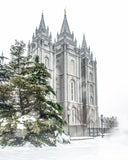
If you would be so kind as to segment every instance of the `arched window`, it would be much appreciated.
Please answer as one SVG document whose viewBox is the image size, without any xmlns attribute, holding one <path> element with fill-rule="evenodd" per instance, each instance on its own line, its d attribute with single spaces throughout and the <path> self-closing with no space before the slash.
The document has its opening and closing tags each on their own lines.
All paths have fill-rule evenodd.
<svg viewBox="0 0 128 160">
<path fill-rule="evenodd" d="M 75 83 L 72 79 L 71 84 L 71 101 L 74 101 L 75 99 Z"/>
<path fill-rule="evenodd" d="M 43 42 L 42 38 L 40 41 L 40 45 L 42 46 Z"/>
<path fill-rule="evenodd" d="M 33 50 L 36 46 L 35 43 L 32 43 L 32 48 Z"/>
<path fill-rule="evenodd" d="M 92 72 L 90 72 L 89 77 L 90 80 L 93 81 L 93 76 Z"/>
<path fill-rule="evenodd" d="M 91 95 L 90 100 L 90 104 L 93 105 L 94 103 L 94 99 Z"/>
<path fill-rule="evenodd" d="M 93 87 L 94 86 L 90 85 L 90 92 L 93 93 Z"/>
<path fill-rule="evenodd" d="M 49 61 L 48 57 L 45 57 L 45 62 L 44 62 L 46 67 L 48 68 L 49 66 Z"/>
<path fill-rule="evenodd" d="M 61 74 L 61 65 L 57 65 L 56 68 L 56 72 L 57 74 Z"/>
<path fill-rule="evenodd" d="M 70 73 L 73 74 L 74 74 L 74 62 L 75 61 L 71 60 L 70 65 Z"/>
<path fill-rule="evenodd" d="M 71 123 L 74 124 L 76 123 L 76 109 L 73 107 L 71 111 Z"/>
</svg>

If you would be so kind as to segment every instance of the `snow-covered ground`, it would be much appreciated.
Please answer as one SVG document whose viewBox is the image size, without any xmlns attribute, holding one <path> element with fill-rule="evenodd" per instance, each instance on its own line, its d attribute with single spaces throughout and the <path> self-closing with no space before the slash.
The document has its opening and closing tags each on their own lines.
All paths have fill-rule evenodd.
<svg viewBox="0 0 128 160">
<path fill-rule="evenodd" d="M 107 136 L 103 138 L 99 137 L 93 139 L 85 140 L 81 140 L 77 141 L 77 140 L 71 142 L 71 144 L 58 144 L 57 147 L 51 147 L 35 148 L 30 145 L 23 147 L 8 147 L 4 148 L 0 147 L 0 160 L 72 160 L 70 159 L 77 160 L 128 160 L 128 135 L 127 130 L 125 134 L 119 131 L 113 136 Z"/>
</svg>

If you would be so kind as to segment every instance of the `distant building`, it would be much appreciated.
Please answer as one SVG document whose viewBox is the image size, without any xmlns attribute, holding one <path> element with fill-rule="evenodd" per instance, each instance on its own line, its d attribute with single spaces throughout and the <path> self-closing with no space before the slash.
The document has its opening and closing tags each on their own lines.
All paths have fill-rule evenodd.
<svg viewBox="0 0 128 160">
<path fill-rule="evenodd" d="M 118 122 L 117 117 L 111 116 L 113 117 L 104 117 L 103 124 L 105 125 L 102 127 L 109 129 L 111 129 L 115 127 L 118 127 Z"/>
<path fill-rule="evenodd" d="M 29 40 L 28 49 L 28 55 L 32 55 L 33 60 L 37 54 L 40 58 L 40 62 L 43 62 L 47 66 L 48 70 L 51 74 L 52 78 L 50 81 L 51 86 L 52 86 L 56 93 L 56 97 L 52 95 L 50 98 L 63 106 L 63 117 L 66 121 L 68 118 L 67 112 L 70 111 L 69 121 L 70 129 L 70 134 L 73 136 L 82 136 L 87 135 L 88 128 L 99 128 L 98 108 L 97 89 L 97 62 L 93 58 L 93 54 L 90 50 L 90 47 L 88 47 L 86 42 L 85 35 L 83 35 L 83 39 L 82 44 L 78 49 L 77 45 L 77 41 L 74 37 L 74 34 L 71 32 L 68 24 L 66 12 L 65 11 L 63 21 L 60 33 L 57 34 L 57 39 L 52 43 L 52 35 L 49 31 L 49 27 L 46 28 L 43 13 L 42 15 L 39 27 L 36 29 L 31 42 Z"/>
</svg>

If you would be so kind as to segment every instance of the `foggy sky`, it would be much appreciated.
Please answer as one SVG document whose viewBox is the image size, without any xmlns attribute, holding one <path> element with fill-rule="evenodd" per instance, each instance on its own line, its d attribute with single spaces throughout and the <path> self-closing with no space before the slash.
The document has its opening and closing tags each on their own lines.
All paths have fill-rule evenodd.
<svg viewBox="0 0 128 160">
<path fill-rule="evenodd" d="M 74 34 L 77 40 L 78 46 L 82 44 L 83 33 L 85 33 L 86 40 L 88 45 L 93 53 L 93 57 L 97 59 L 98 79 L 98 88 L 99 114 L 104 114 L 104 116 L 113 116 L 111 115 L 118 116 L 124 126 L 124 122 L 127 118 L 128 112 L 128 100 L 127 96 L 128 88 L 127 82 L 128 84 L 128 61 L 127 63 L 128 55 L 128 9 L 127 0 L 64 0 L 56 0 L 52 1 L 48 0 L 10 0 L 5 0 L 0 2 L 0 55 L 2 50 L 6 56 L 9 57 L 9 49 L 12 43 L 13 45 L 15 39 L 20 40 L 24 40 L 25 43 L 32 39 L 33 32 L 35 32 L 36 26 L 38 27 L 40 22 L 42 10 L 44 14 L 45 24 L 49 26 L 49 31 L 52 32 L 52 39 L 56 38 L 56 34 L 60 31 L 64 15 L 64 10 L 66 7 L 67 13 L 67 17 L 70 29 Z"/>
</svg>

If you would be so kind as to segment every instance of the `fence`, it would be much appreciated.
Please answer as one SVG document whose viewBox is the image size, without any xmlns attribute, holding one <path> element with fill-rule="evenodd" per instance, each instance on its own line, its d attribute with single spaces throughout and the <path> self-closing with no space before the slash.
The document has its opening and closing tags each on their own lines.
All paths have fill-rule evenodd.
<svg viewBox="0 0 128 160">
<path fill-rule="evenodd" d="M 102 135 L 102 132 L 104 134 L 105 133 L 109 133 L 110 129 L 108 128 L 87 128 L 86 125 L 70 125 L 69 130 L 70 130 L 70 136 L 73 137 L 74 137 L 89 136 L 94 137 Z M 69 134 L 68 131 L 68 126 L 67 126 L 65 127 L 64 128 L 64 132 L 67 134 Z"/>
<path fill-rule="evenodd" d="M 109 128 L 88 128 L 88 135 L 93 137 L 103 135 L 101 134 L 108 133 L 109 132 Z"/>
</svg>

